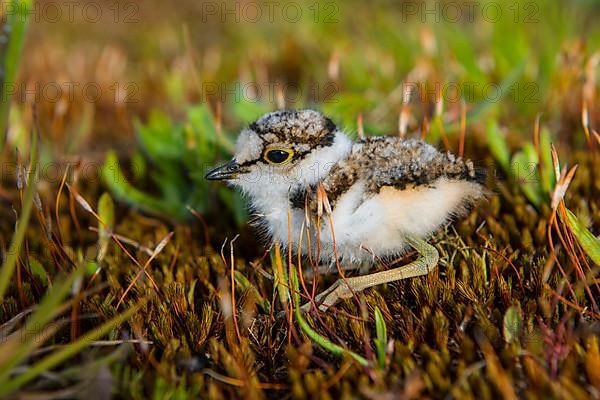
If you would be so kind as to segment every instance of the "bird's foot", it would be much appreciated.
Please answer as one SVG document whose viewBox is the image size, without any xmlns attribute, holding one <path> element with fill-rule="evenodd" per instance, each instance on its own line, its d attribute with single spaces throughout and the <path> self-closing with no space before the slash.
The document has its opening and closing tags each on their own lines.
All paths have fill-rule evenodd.
<svg viewBox="0 0 600 400">
<path fill-rule="evenodd" d="M 333 305 L 340 299 L 344 299 L 352 297 L 354 292 L 359 291 L 352 288 L 350 283 L 345 280 L 340 278 L 331 286 L 326 290 L 316 296 L 314 302 L 320 311 L 324 312 Z M 309 302 L 300 307 L 301 312 L 307 312 L 311 309 L 312 302 Z"/>
</svg>

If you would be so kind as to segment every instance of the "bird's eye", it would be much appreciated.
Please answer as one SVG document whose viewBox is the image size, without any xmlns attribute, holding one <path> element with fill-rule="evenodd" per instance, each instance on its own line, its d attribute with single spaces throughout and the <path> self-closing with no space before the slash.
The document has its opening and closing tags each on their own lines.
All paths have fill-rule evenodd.
<svg viewBox="0 0 600 400">
<path fill-rule="evenodd" d="M 272 148 L 266 150 L 263 157 L 265 160 L 271 164 L 275 164 L 280 165 L 290 161 L 294 154 L 293 150 L 277 148 Z"/>
</svg>

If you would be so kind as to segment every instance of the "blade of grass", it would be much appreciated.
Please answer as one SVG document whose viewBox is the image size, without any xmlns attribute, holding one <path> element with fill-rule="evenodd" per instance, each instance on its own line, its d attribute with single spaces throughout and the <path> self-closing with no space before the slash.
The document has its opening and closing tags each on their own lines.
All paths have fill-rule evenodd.
<svg viewBox="0 0 600 400">
<path fill-rule="evenodd" d="M 4 385 L 0 385 L 0 396 L 4 396 L 16 390 L 42 373 L 50 370 L 60 363 L 76 354 L 89 345 L 94 341 L 107 334 L 112 330 L 120 325 L 136 313 L 146 302 L 142 301 L 124 312 L 80 337 L 78 340 L 47 356 L 32 366 L 22 374 L 14 378 Z"/>
<path fill-rule="evenodd" d="M 154 214 L 173 216 L 174 217 L 183 220 L 189 216 L 189 214 L 186 209 L 175 204 L 171 204 L 149 195 L 133 187 L 127 180 L 124 173 L 120 168 L 116 154 L 113 152 L 109 152 L 101 169 L 101 175 L 105 184 L 107 185 L 116 198 L 142 210 Z"/>
<path fill-rule="evenodd" d="M 575 215 L 574 213 L 567 209 L 567 221 L 574 234 L 581 246 L 589 257 L 596 265 L 600 266 L 600 239 L 596 238 Z"/>
<path fill-rule="evenodd" d="M 59 305 L 68 294 L 76 278 L 80 277 L 83 270 L 81 268 L 70 274 L 62 283 L 56 285 L 49 291 L 25 325 L 19 338 L 14 337 L 16 341 L 20 342 L 16 350 L 11 350 L 12 341 L 7 341 L 0 346 L 0 354 L 3 354 L 4 361 L 0 364 L 0 386 L 6 383 L 12 369 L 16 365 L 29 355 L 34 348 L 42 343 L 38 343 L 37 337 L 46 327 L 46 323 L 56 316 L 57 310 L 62 309 Z M 23 340 L 23 335 L 27 335 L 27 339 Z"/>
<path fill-rule="evenodd" d="M 381 369 L 385 368 L 386 354 L 386 348 L 388 340 L 387 337 L 387 327 L 384 319 L 379 307 L 375 306 L 375 313 L 376 335 L 375 343 L 377 351 L 377 357 L 379 366 Z"/>
<path fill-rule="evenodd" d="M 512 166 L 511 170 L 514 179 L 523 193 L 531 203 L 537 207 L 542 203 L 543 199 L 542 187 L 539 181 L 538 166 L 539 162 L 537 154 L 534 147 L 531 143 L 526 143 L 521 150 L 514 154 L 511 161 Z"/>
<path fill-rule="evenodd" d="M 336 355 L 340 356 L 347 355 L 351 357 L 363 366 L 368 366 L 369 364 L 368 360 L 361 356 L 334 343 L 314 330 L 305 319 L 300 308 L 299 291 L 299 282 L 295 268 L 291 268 L 291 274 L 290 278 L 292 289 L 294 304 L 294 311 L 295 317 L 299 325 L 306 335 L 317 344 L 326 350 Z"/>
<path fill-rule="evenodd" d="M 541 176 L 543 188 L 546 194 L 550 194 L 555 184 L 555 177 L 553 173 L 552 174 L 553 169 L 551 151 L 551 146 L 552 140 L 549 129 L 543 128 L 540 135 L 540 167 L 543 172 L 542 176 Z"/>
<path fill-rule="evenodd" d="M 482 117 L 484 113 L 494 105 L 498 103 L 510 92 L 510 88 L 514 85 L 525 70 L 527 58 L 524 58 L 501 83 L 498 89 L 502 96 L 500 98 L 496 98 L 479 102 L 471 111 L 466 114 L 466 121 L 465 126 L 467 126 L 478 120 Z M 455 121 L 455 122 L 444 124 L 444 130 L 448 132 L 451 131 L 456 131 L 460 129 L 462 121 Z"/>
<path fill-rule="evenodd" d="M 109 245 L 111 239 L 111 235 L 114 225 L 115 218 L 114 217 L 114 203 L 110 195 L 105 192 L 100 197 L 98 204 L 98 214 L 101 218 L 98 222 L 98 230 L 99 234 L 97 260 L 101 261 L 103 260 Z"/>
<path fill-rule="evenodd" d="M 18 68 L 26 33 L 28 21 L 28 15 L 31 8 L 32 0 L 19 0 L 15 1 L 10 1 L 6 4 L 2 4 L 7 16 L 7 20 L 4 27 L 4 31 L 9 35 L 7 48 L 2 65 L 4 78 L 1 83 L 2 100 L 0 103 L 0 134 L 2 135 L 0 142 L 0 152 L 4 142 L 4 134 L 7 128 L 11 101 L 12 97 L 12 92 L 8 93 L 4 90 L 10 86 L 14 86 L 16 74 Z M 12 9 L 12 12 L 7 11 Z"/>
<path fill-rule="evenodd" d="M 502 135 L 500 131 L 496 120 L 492 120 L 488 123 L 486 131 L 487 133 L 488 146 L 492 154 L 496 160 L 500 165 L 506 173 L 510 173 L 510 151 L 507 144 L 505 139 Z"/>
<path fill-rule="evenodd" d="M 289 289 L 287 285 L 288 279 L 285 268 L 283 268 L 281 253 L 279 243 L 276 243 L 274 247 L 274 252 L 271 253 L 271 263 L 275 266 L 274 273 L 274 290 L 278 293 L 281 304 L 286 308 L 289 301 L 290 297 Z"/>
<path fill-rule="evenodd" d="M 16 231 L 13 236 L 7 255 L 0 271 L 0 301 L 2 301 L 15 269 L 17 258 L 26 233 L 33 204 L 33 200 L 37 189 L 37 179 L 36 175 L 37 171 L 38 153 L 37 149 L 38 145 L 38 132 L 34 129 L 32 136 L 30 155 L 30 166 L 29 170 L 30 176 L 23 201 L 22 205 L 21 215 L 18 221 Z"/>
</svg>

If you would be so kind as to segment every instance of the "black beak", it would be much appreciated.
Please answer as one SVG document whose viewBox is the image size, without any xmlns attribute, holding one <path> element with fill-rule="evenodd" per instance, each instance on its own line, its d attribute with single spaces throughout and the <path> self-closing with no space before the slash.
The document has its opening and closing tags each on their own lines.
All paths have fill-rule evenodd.
<svg viewBox="0 0 600 400">
<path fill-rule="evenodd" d="M 239 166 L 234 159 L 226 164 L 212 170 L 206 174 L 205 179 L 210 180 L 225 180 L 234 179 L 237 175 L 239 168 Z"/>
</svg>

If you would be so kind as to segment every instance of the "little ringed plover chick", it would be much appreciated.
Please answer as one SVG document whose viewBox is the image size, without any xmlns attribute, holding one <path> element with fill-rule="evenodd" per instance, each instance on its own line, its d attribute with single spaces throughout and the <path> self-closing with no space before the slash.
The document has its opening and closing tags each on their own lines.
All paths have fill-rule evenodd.
<svg viewBox="0 0 600 400">
<path fill-rule="evenodd" d="M 373 286 L 427 274 L 437 266 L 439 252 L 424 240 L 453 217 L 461 215 L 486 192 L 482 184 L 483 177 L 471 162 L 437 150 L 423 141 L 396 137 L 370 137 L 354 142 L 328 118 L 313 110 L 282 110 L 266 114 L 241 132 L 233 159 L 226 164 L 209 172 L 205 179 L 223 180 L 240 189 L 248 197 L 251 208 L 256 214 L 259 227 L 273 240 L 316 261 L 326 269 L 338 263 L 346 269 L 373 264 L 375 258 L 393 260 L 412 246 L 422 257 L 405 266 L 372 274 L 340 279 L 316 298 L 321 310 L 325 310 L 339 299 Z"/>
</svg>

